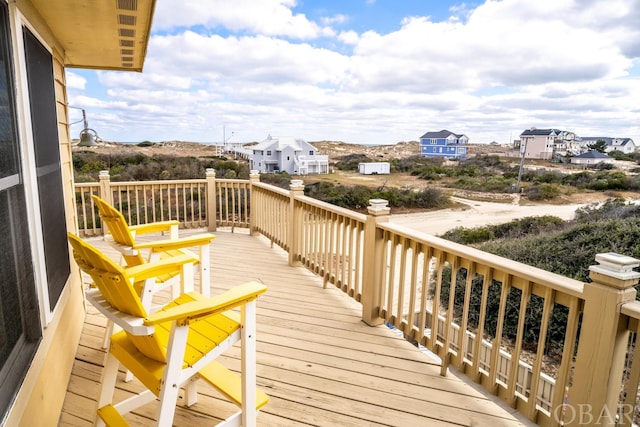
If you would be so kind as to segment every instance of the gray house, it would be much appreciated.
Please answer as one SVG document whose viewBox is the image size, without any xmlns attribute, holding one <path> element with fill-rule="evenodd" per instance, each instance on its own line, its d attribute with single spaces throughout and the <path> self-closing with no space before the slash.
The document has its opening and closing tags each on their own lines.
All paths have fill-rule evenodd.
<svg viewBox="0 0 640 427">
<path fill-rule="evenodd" d="M 265 140 L 252 147 L 251 164 L 251 170 L 257 170 L 261 173 L 271 173 L 283 171 L 293 175 L 320 174 L 324 174 L 328 173 L 328 156 L 317 154 L 317 149 L 302 139 L 290 137 L 272 137 L 270 134 Z"/>
<path fill-rule="evenodd" d="M 614 159 L 607 155 L 594 150 L 592 150 L 577 156 L 571 157 L 571 163 L 581 165 L 594 165 L 602 163 L 608 163 L 610 164 L 614 162 Z"/>
</svg>

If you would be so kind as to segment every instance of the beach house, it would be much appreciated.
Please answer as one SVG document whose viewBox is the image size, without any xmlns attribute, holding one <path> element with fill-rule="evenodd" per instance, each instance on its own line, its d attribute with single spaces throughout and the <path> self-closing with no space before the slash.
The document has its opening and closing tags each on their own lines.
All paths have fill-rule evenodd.
<svg viewBox="0 0 640 427">
<path fill-rule="evenodd" d="M 421 156 L 426 157 L 460 159 L 466 158 L 467 153 L 467 146 L 469 139 L 465 134 L 456 134 L 447 130 L 442 130 L 435 132 L 427 132 L 420 137 L 420 152 Z"/>
<path fill-rule="evenodd" d="M 328 173 L 328 156 L 317 154 L 318 150 L 312 145 L 300 138 L 288 137 L 274 137 L 269 134 L 267 138 L 258 144 L 251 147 L 252 153 L 250 162 L 252 170 L 256 170 L 262 173 L 286 172 L 293 175 L 322 174 Z"/>
</svg>

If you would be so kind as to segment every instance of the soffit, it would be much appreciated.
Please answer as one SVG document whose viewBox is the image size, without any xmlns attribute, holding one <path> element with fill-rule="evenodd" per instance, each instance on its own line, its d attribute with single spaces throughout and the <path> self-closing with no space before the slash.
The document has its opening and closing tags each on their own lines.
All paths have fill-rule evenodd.
<svg viewBox="0 0 640 427">
<path fill-rule="evenodd" d="M 30 0 L 43 18 L 54 36 L 64 50 L 65 67 L 142 71 L 148 45 L 155 0 Z"/>
</svg>

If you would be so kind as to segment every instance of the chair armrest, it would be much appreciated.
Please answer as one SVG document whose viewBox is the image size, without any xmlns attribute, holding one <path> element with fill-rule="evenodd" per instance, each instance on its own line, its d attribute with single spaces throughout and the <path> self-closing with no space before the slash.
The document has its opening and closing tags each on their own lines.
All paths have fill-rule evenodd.
<svg viewBox="0 0 640 427">
<path fill-rule="evenodd" d="M 183 254 L 131 267 L 125 268 L 126 275 L 135 282 L 142 281 L 154 277 L 169 273 L 175 272 L 175 270 L 185 264 L 198 262 L 196 257 L 186 254 Z"/>
<path fill-rule="evenodd" d="M 245 304 L 256 299 L 261 294 L 267 291 L 266 285 L 256 282 L 247 282 L 247 283 L 237 286 L 221 294 L 210 298 L 200 299 L 177 306 L 161 309 L 145 319 L 144 324 L 150 326 L 160 323 L 174 320 L 183 325 L 187 324 L 191 321 L 221 313 Z"/>
<path fill-rule="evenodd" d="M 129 315 L 115 309 L 103 296 L 98 289 L 94 288 L 86 290 L 85 295 L 87 300 L 101 313 L 108 319 L 112 321 L 120 327 L 133 335 L 140 336 L 148 336 L 154 332 L 154 327 L 152 326 L 144 325 L 144 318 Z"/>
<path fill-rule="evenodd" d="M 172 227 L 179 227 L 179 221 L 175 220 L 169 221 L 162 221 L 136 225 L 133 226 L 129 226 L 129 230 L 137 235 L 143 234 L 147 234 L 157 232 L 171 231 Z"/>
<path fill-rule="evenodd" d="M 172 249 L 179 249 L 197 246 L 208 245 L 216 236 L 209 233 L 204 233 L 200 234 L 176 239 L 170 239 L 158 240 L 150 242 L 143 242 L 137 243 L 132 247 L 135 249 L 150 249 L 154 251 L 164 251 Z"/>
</svg>

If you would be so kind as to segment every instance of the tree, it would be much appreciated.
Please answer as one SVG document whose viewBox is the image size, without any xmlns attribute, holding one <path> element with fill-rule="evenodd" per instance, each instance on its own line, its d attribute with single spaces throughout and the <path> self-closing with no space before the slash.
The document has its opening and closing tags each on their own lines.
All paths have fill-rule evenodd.
<svg viewBox="0 0 640 427">
<path fill-rule="evenodd" d="M 601 153 L 606 153 L 606 150 L 607 146 L 606 141 L 602 140 L 598 140 L 594 143 L 590 144 L 587 145 L 587 147 L 592 150 L 595 150 Z"/>
</svg>

